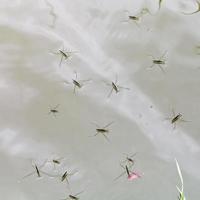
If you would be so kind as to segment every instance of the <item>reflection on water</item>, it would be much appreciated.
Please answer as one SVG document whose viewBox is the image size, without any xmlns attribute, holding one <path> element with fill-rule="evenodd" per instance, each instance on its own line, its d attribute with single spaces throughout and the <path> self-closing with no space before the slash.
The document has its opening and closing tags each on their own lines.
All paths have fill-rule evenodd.
<svg viewBox="0 0 200 200">
<path fill-rule="evenodd" d="M 0 193 L 6 200 L 14 197 L 18 199 L 56 199 L 83 191 L 79 198 L 96 199 L 176 199 L 177 193 L 175 186 L 178 180 L 174 158 L 178 159 L 184 177 L 186 197 L 192 199 L 198 195 L 199 171 L 199 116 L 200 108 L 199 77 L 200 73 L 198 49 L 200 38 L 198 30 L 199 25 L 198 14 L 187 16 L 182 12 L 195 12 L 196 2 L 176 1 L 162 1 L 159 8 L 159 1 L 122 1 L 106 0 L 98 1 L 88 0 L 60 1 L 50 0 L 32 1 L 14 0 L 10 2 L 2 0 L 0 7 L 0 41 L 1 57 L 0 72 L 1 76 L 0 83 L 1 96 L 0 101 L 0 135 L 1 171 Z M 39 180 L 32 176 L 19 183 L 18 181 L 31 169 L 30 160 L 36 162 L 49 160 L 54 154 L 66 159 L 59 169 L 45 165 L 44 170 L 53 176 L 46 176 Z M 124 158 L 123 154 L 132 154 L 138 152 L 133 169 L 143 173 L 142 178 L 128 183 L 126 178 L 113 181 L 121 169 L 119 162 Z M 177 123 L 175 130 L 170 122 L 164 119 L 171 113 L 171 107 L 188 119 L 189 123 Z M 76 173 L 70 177 L 69 183 L 62 183 L 56 176 L 57 172 L 61 175 L 68 170 Z M 165 60 L 159 59 L 163 52 L 167 52 Z M 99 126 L 113 122 L 111 127 Z M 104 137 L 89 137 L 98 133 Z M 153 64 L 162 66 L 149 68 Z M 100 127 L 93 127 L 94 122 Z"/>
</svg>

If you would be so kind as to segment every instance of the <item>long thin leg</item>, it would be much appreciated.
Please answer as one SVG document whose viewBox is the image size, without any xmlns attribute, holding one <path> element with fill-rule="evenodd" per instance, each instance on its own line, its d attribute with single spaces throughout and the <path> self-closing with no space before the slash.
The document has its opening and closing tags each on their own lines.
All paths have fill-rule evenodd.
<svg viewBox="0 0 200 200">
<path fill-rule="evenodd" d="M 53 108 L 56 109 L 58 108 L 60 104 L 58 104 Z"/>
<path fill-rule="evenodd" d="M 59 67 L 61 67 L 61 64 L 63 59 L 63 55 L 61 55 L 61 58 L 59 63 Z"/>
<path fill-rule="evenodd" d="M 162 72 L 165 74 L 165 72 L 162 66 L 160 65 L 158 65 Z"/>
<path fill-rule="evenodd" d="M 187 120 L 181 119 L 179 119 L 180 122 L 192 122 Z"/>
<path fill-rule="evenodd" d="M 51 54 L 60 55 L 60 54 L 61 53 L 57 52 L 50 51 Z"/>
<path fill-rule="evenodd" d="M 94 137 L 98 135 L 100 133 L 98 132 L 95 134 L 87 137 Z"/>
<path fill-rule="evenodd" d="M 78 76 L 76 71 L 74 71 L 75 75 L 75 79 L 76 81 Z"/>
<path fill-rule="evenodd" d="M 120 22 L 124 23 L 128 23 L 130 21 L 128 20 L 124 20 Z"/>
<path fill-rule="evenodd" d="M 118 80 L 118 75 L 116 74 L 115 80 L 115 84 L 117 84 Z"/>
<path fill-rule="evenodd" d="M 109 138 L 103 133 L 102 134 L 107 141 L 110 142 Z"/>
<path fill-rule="evenodd" d="M 135 156 L 137 153 L 138 152 L 135 153 L 130 156 L 131 158 Z"/>
<path fill-rule="evenodd" d="M 62 81 L 66 84 L 71 84 L 69 82 L 65 80 L 66 81 Z"/>
<path fill-rule="evenodd" d="M 87 79 L 83 80 L 80 80 L 78 81 L 83 83 L 86 82 L 93 80 L 91 79 Z"/>
<path fill-rule="evenodd" d="M 74 85 L 73 89 L 73 93 L 76 94 L 76 85 Z"/>
<path fill-rule="evenodd" d="M 154 61 L 155 59 L 155 57 L 153 55 L 147 54 L 147 56 L 151 57 Z"/>
<path fill-rule="evenodd" d="M 115 122 L 113 121 L 109 123 L 105 126 L 102 128 L 104 129 L 108 127 Z"/>
<path fill-rule="evenodd" d="M 108 86 L 112 86 L 112 84 L 105 82 L 107 81 L 102 81 Z"/>
<path fill-rule="evenodd" d="M 67 177 L 66 176 L 66 181 L 69 186 L 69 182 Z"/>
<path fill-rule="evenodd" d="M 161 55 L 160 60 L 162 60 L 164 58 L 168 51 L 167 50 Z"/>
<path fill-rule="evenodd" d="M 140 26 L 135 20 L 134 22 L 139 29 L 140 27 Z"/>
<path fill-rule="evenodd" d="M 174 118 L 176 114 L 175 113 L 174 109 L 172 107 L 172 112 Z"/>
<path fill-rule="evenodd" d="M 89 137 L 92 137 L 97 136 L 99 133 L 98 132 L 92 136 Z"/>
<path fill-rule="evenodd" d="M 126 171 L 124 171 L 124 172 L 119 175 L 119 176 L 114 179 L 114 181 L 115 181 L 121 177 L 126 174 Z M 125 170 L 127 169 L 122 165 L 121 164 L 120 162 L 120 166 Z"/>
<path fill-rule="evenodd" d="M 81 192 L 75 194 L 74 196 L 78 196 L 80 194 L 84 192 L 85 191 L 81 191 Z"/>
<path fill-rule="evenodd" d="M 115 181 L 127 173 L 125 172 L 122 173 L 117 177 L 113 180 Z"/>
<path fill-rule="evenodd" d="M 124 10 L 124 12 L 128 13 L 129 16 L 129 11 L 128 10 Z M 123 22 L 129 22 L 129 18 L 128 20 L 120 21 Z M 127 17 L 128 17 L 128 16 L 127 15 Z"/>
<path fill-rule="evenodd" d="M 112 88 L 109 93 L 107 98 L 111 98 L 110 97 L 113 91 L 113 88 Z"/>
<path fill-rule="evenodd" d="M 173 127 L 173 129 L 176 129 L 176 122 L 174 122 Z"/>
<path fill-rule="evenodd" d="M 32 172 L 22 177 L 22 180 L 36 173 L 35 171 L 33 172 Z"/>
<path fill-rule="evenodd" d="M 117 87 L 121 89 L 124 89 L 129 90 L 131 89 L 126 87 L 120 86 L 118 85 Z"/>
<path fill-rule="evenodd" d="M 90 123 L 94 125 L 98 128 L 100 128 L 100 127 L 97 123 L 93 122 Z"/>
<path fill-rule="evenodd" d="M 150 66 L 146 68 L 153 68 L 155 64 L 154 63 Z"/>
</svg>

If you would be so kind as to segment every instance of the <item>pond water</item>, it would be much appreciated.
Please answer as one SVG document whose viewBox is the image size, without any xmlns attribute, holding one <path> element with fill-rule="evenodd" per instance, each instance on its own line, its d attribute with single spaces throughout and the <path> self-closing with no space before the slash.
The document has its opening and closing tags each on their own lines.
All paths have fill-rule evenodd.
<svg viewBox="0 0 200 200">
<path fill-rule="evenodd" d="M 181 186 L 175 162 L 175 157 L 178 161 L 183 174 L 185 195 L 188 200 L 197 199 L 200 194 L 199 190 L 200 178 L 200 122 L 200 92 L 199 88 L 200 80 L 200 55 L 199 12 L 188 16 L 199 8 L 197 1 L 175 0 L 168 0 L 162 1 L 159 10 L 159 1 L 146 0 L 59 0 L 1 0 L 0 7 L 0 113 L 0 156 L 1 160 L 0 175 L 0 196 L 5 200 L 56 200 L 69 198 L 80 192 L 77 198 L 90 200 L 116 200 L 120 199 L 127 200 L 135 199 L 140 200 L 167 200 L 178 199 L 178 192 L 176 186 Z M 67 170 L 67 180 L 61 181 L 64 175 Z M 128 155 L 129 162 L 125 162 Z M 37 175 L 36 165 L 39 171 Z"/>
</svg>

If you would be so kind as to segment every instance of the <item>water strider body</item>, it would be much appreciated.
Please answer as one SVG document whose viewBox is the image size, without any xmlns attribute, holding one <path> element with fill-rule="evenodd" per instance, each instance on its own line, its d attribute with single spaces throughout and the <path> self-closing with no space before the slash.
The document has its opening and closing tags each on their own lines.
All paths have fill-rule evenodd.
<svg viewBox="0 0 200 200">
<path fill-rule="evenodd" d="M 128 17 L 130 20 L 139 21 L 139 17 L 135 16 L 128 16 Z"/>
<path fill-rule="evenodd" d="M 178 114 L 173 118 L 172 117 L 171 123 L 173 124 L 179 120 L 181 119 L 182 115 L 180 113 Z"/>
<path fill-rule="evenodd" d="M 51 108 L 48 114 L 51 114 L 52 113 L 55 117 L 58 112 L 59 112 L 57 108 L 59 107 L 59 104 L 57 105 L 53 108 Z"/>
<path fill-rule="evenodd" d="M 36 164 L 35 166 L 36 172 L 38 177 L 41 177 L 41 175 L 39 170 Z"/>
<path fill-rule="evenodd" d="M 122 89 L 130 90 L 130 88 L 123 87 L 117 84 L 117 80 L 118 82 L 117 77 L 117 75 L 115 81 L 111 81 L 111 83 L 109 83 L 105 82 L 105 84 L 111 87 L 111 89 L 108 95 L 108 99 L 112 94 L 114 90 L 116 94 L 120 92 L 121 88 Z"/>
<path fill-rule="evenodd" d="M 92 136 L 97 136 L 98 134 L 102 134 L 107 141 L 109 141 L 109 139 L 106 134 L 110 133 L 109 132 L 109 131 L 108 127 L 112 124 L 115 122 L 111 122 L 109 123 L 103 127 L 98 127 L 100 126 L 95 123 L 92 124 L 95 124 L 96 128 L 97 126 L 96 130 L 96 134 Z"/>
<path fill-rule="evenodd" d="M 162 66 L 163 65 L 167 64 L 165 63 L 167 62 L 163 59 L 165 55 L 167 52 L 166 50 L 164 53 L 160 58 L 156 59 L 151 55 L 148 56 L 151 56 L 153 58 L 152 63 L 152 65 L 148 68 L 151 68 L 155 66 L 155 65 L 159 67 L 164 74 L 165 72 Z"/>
<path fill-rule="evenodd" d="M 79 88 L 83 87 L 82 86 L 81 83 L 76 80 L 72 79 L 74 85 L 78 87 Z"/>
<path fill-rule="evenodd" d="M 133 158 L 137 153 L 132 154 L 134 155 L 129 156 L 126 154 L 125 153 L 126 157 L 125 160 L 120 163 L 126 163 L 130 166 L 129 167 L 133 166 L 135 162 Z"/>
<path fill-rule="evenodd" d="M 84 191 L 82 191 L 78 193 L 73 195 L 72 194 L 68 195 L 68 197 L 62 200 L 72 199 L 70 200 L 77 200 L 81 199 L 77 196 L 83 192 Z"/>
<path fill-rule="evenodd" d="M 74 85 L 73 90 L 74 95 L 76 92 L 76 88 L 80 89 L 85 85 L 83 84 L 89 81 L 91 81 L 91 79 L 83 80 L 78 80 L 78 76 L 76 71 L 75 73 L 75 77 L 76 78 L 72 79 L 72 84 Z M 63 81 L 67 84 L 71 84 L 67 81 Z"/>
</svg>

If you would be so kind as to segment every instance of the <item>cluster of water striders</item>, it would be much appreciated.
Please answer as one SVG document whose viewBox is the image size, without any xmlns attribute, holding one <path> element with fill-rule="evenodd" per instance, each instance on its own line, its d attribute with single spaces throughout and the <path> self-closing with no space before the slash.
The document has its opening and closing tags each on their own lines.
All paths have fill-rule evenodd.
<svg viewBox="0 0 200 200">
<path fill-rule="evenodd" d="M 47 160 L 40 166 L 33 164 L 34 171 L 24 176 L 22 180 L 32 175 L 36 174 L 39 179 L 42 175 L 46 175 L 50 177 L 59 178 L 61 182 L 66 181 L 69 186 L 69 178 L 74 175 L 77 171 L 71 172 L 68 170 L 66 170 L 61 174 L 53 175 L 49 173 L 42 170 L 43 167 L 48 163 L 52 163 L 55 169 L 61 165 L 63 158 L 57 158 L 55 159 Z M 120 165 L 123 171 L 120 175 L 115 178 L 114 181 L 125 175 L 127 180 L 131 181 L 142 177 L 142 173 L 140 173 L 134 170 L 134 164 L 135 162 L 134 157 L 137 154 L 135 153 L 131 155 L 125 155 L 124 160 L 120 161 Z M 95 124 L 96 128 L 96 133 L 92 136 L 102 135 L 106 140 L 106 141 L 110 142 L 108 135 L 109 131 L 109 127 L 114 123 L 112 121 L 104 126 L 100 126 L 97 124 Z M 111 89 L 108 94 L 108 99 L 112 94 L 113 92 L 118 93 L 123 89 L 129 90 L 130 88 L 120 86 L 117 82 L 117 76 L 115 80 L 105 84 L 112 88 Z M 163 67 L 166 63 L 164 58 L 167 52 L 163 52 L 165 53 L 159 58 L 154 58 L 153 56 L 151 68 L 157 65 L 164 74 L 165 72 Z M 77 89 L 81 89 L 85 83 L 90 81 L 90 79 L 84 80 L 79 80 L 76 71 L 75 73 L 75 77 L 72 81 L 74 95 Z M 63 49 L 54 54 L 57 54 L 61 56 L 59 64 L 59 67 L 61 67 L 63 61 L 65 61 L 69 59 L 75 51 L 67 52 Z M 173 111 L 173 115 L 172 118 L 168 118 L 173 126 L 173 128 L 176 128 L 176 123 L 180 121 L 187 122 L 181 118 L 183 117 L 179 112 L 178 114 Z M 138 27 L 138 22 L 142 16 L 142 15 L 147 13 L 149 11 L 144 9 L 136 16 L 128 16 L 128 20 L 131 20 L 135 22 Z M 70 194 L 64 199 L 72 199 L 77 200 L 81 197 L 78 196 L 85 191 L 82 191 L 75 194 Z M 59 104 L 49 110 L 49 114 L 56 116 L 59 112 L 58 108 Z M 197 2 L 198 8 L 197 10 L 191 13 L 183 13 L 186 14 L 194 14 L 200 11 L 200 2 Z M 159 10 L 161 7 L 162 0 L 159 0 Z M 180 194 L 179 199 L 182 200 L 181 195 L 181 191 Z M 65 81 L 64 84 L 69 84 L 69 82 Z"/>
</svg>

